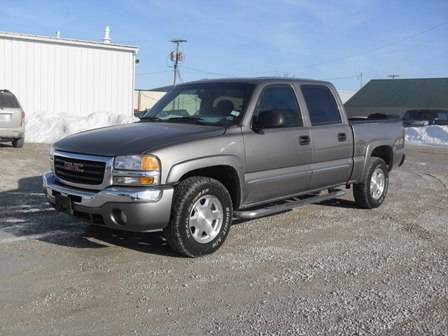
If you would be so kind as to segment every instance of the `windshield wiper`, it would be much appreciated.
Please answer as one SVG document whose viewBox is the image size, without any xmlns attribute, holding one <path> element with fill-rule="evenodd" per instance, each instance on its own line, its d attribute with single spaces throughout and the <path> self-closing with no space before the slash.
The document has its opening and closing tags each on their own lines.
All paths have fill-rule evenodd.
<svg viewBox="0 0 448 336">
<path fill-rule="evenodd" d="M 156 122 L 160 121 L 164 121 L 165 120 L 158 117 L 152 116 L 147 116 L 149 117 L 144 117 L 139 120 L 143 121 Z"/>
<path fill-rule="evenodd" d="M 200 124 L 209 124 L 211 123 L 207 123 L 203 118 L 199 117 L 190 116 L 188 117 L 183 116 L 181 117 L 173 117 L 163 120 L 167 122 L 174 121 L 189 121 L 194 122 Z"/>
</svg>

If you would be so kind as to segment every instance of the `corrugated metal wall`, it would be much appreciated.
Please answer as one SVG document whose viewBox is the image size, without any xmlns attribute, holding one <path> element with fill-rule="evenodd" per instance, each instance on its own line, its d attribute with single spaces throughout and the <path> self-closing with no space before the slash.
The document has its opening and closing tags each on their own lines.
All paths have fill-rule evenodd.
<svg viewBox="0 0 448 336">
<path fill-rule="evenodd" d="M 112 116 L 124 115 L 128 117 L 132 117 L 133 103 L 134 75 L 134 52 L 66 44 L 59 44 L 36 41 L 20 40 L 0 37 L 0 88 L 8 89 L 14 93 L 18 98 L 27 115 L 27 126 L 26 133 L 31 136 L 26 137 L 28 141 L 39 141 L 39 137 L 34 136 L 32 129 L 38 123 L 39 119 L 52 120 L 76 120 L 93 114 L 108 114 Z"/>
</svg>

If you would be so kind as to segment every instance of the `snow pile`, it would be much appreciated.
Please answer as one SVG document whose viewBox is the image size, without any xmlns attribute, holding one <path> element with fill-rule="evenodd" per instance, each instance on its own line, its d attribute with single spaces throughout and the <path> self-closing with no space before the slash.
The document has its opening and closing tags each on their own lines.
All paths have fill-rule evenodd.
<svg viewBox="0 0 448 336">
<path fill-rule="evenodd" d="M 439 145 L 448 145 L 448 126 L 430 125 L 432 126 L 420 127 L 414 127 L 406 128 L 406 142 L 414 144 Z"/>
<path fill-rule="evenodd" d="M 87 130 L 107 126 L 132 122 L 137 120 L 134 117 L 121 115 L 110 115 L 107 113 L 92 113 L 86 116 L 78 116 L 80 117 L 61 115 L 57 116 L 33 115 L 27 120 L 25 137 L 27 142 L 52 143 L 68 135 Z"/>
</svg>

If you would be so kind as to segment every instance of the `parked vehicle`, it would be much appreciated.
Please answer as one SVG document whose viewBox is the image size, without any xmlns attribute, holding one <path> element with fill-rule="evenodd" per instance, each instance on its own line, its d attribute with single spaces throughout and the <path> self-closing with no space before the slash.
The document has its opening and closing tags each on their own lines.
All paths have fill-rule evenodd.
<svg viewBox="0 0 448 336">
<path fill-rule="evenodd" d="M 406 112 L 403 118 L 403 122 L 405 127 L 418 127 L 432 125 L 448 125 L 448 111 L 444 110 L 411 110 Z"/>
<path fill-rule="evenodd" d="M 24 143 L 25 129 L 25 114 L 17 99 L 14 94 L 7 90 L 0 90 L 0 142 L 7 142 L 11 141 L 14 147 L 23 147 Z"/>
<path fill-rule="evenodd" d="M 220 247 L 228 235 L 233 218 L 249 219 L 278 213 L 300 205 L 318 202 L 342 196 L 344 191 L 338 187 L 353 187 L 354 198 L 358 206 L 369 209 L 379 207 L 384 201 L 389 187 L 389 172 L 404 162 L 404 132 L 401 120 L 376 119 L 349 121 L 337 92 L 332 84 L 320 81 L 266 78 L 257 79 L 209 80 L 178 85 L 135 123 L 92 130 L 69 136 L 55 143 L 50 152 L 51 171 L 43 176 L 45 190 L 49 201 L 58 209 L 87 219 L 96 224 L 124 230 L 139 231 L 164 230 L 169 245 L 176 251 L 184 255 L 193 257 L 213 252 Z"/>
</svg>

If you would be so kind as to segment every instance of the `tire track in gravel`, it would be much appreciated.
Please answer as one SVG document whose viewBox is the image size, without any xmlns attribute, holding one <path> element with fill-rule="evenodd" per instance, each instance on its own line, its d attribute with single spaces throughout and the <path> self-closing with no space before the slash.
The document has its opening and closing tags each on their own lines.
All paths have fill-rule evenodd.
<svg viewBox="0 0 448 336">
<path fill-rule="evenodd" d="M 390 220 L 395 220 L 400 223 L 403 229 L 408 232 L 416 235 L 420 239 L 426 240 L 433 241 L 436 235 L 418 223 L 419 217 L 424 217 L 427 213 L 431 212 L 435 209 L 444 209 L 439 205 L 444 203 L 444 202 L 448 197 L 448 187 L 442 178 L 432 174 L 428 173 L 422 173 L 411 171 L 406 171 L 407 173 L 415 175 L 423 179 L 428 178 L 433 180 L 442 187 L 441 196 L 438 200 L 433 203 L 429 204 L 425 204 L 424 208 L 418 207 L 413 208 L 415 211 L 415 216 L 411 216 L 412 220 L 408 221 L 402 219 L 402 217 L 395 218 L 391 215 L 387 214 L 384 215 Z"/>
</svg>

